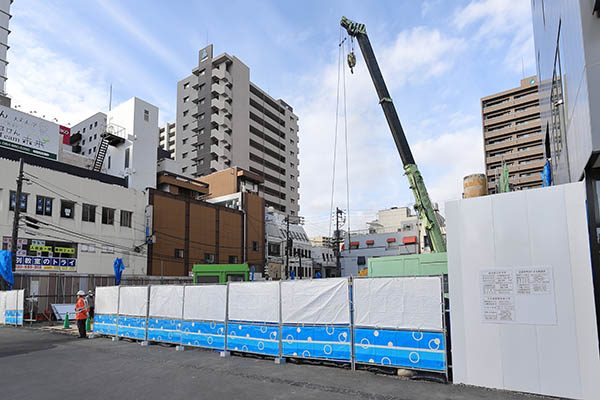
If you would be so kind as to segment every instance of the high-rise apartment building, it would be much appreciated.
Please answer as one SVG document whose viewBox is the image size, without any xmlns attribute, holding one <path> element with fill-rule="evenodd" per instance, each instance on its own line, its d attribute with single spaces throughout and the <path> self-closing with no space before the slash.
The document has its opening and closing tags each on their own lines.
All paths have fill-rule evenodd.
<svg viewBox="0 0 600 400">
<path fill-rule="evenodd" d="M 0 105 L 10 107 L 10 98 L 6 95 L 5 87 L 7 76 L 6 71 L 8 63 L 7 56 L 7 52 L 9 48 L 8 43 L 8 36 L 10 32 L 9 27 L 9 22 L 11 17 L 10 10 L 10 6 L 13 1 L 11 0 L 0 0 Z"/>
<path fill-rule="evenodd" d="M 192 177 L 200 177 L 221 170 L 236 166 L 257 174 L 265 179 L 261 192 L 266 204 L 285 214 L 297 215 L 299 211 L 298 148 L 298 118 L 293 112 L 292 107 L 280 99 L 276 100 L 250 81 L 249 68 L 237 58 L 226 53 L 213 57 L 213 45 L 200 49 L 198 66 L 194 68 L 191 75 L 178 82 L 175 145 L 175 158 L 181 168 L 180 174 Z"/>
<path fill-rule="evenodd" d="M 503 170 L 503 162 L 508 166 L 510 190 L 519 190 L 542 186 L 541 173 L 545 163 L 544 147 L 542 143 L 542 139 L 537 77 L 533 76 L 521 80 L 521 86 L 481 98 L 486 171 L 489 194 L 497 193 L 499 183 Z"/>
<path fill-rule="evenodd" d="M 172 159 L 175 159 L 175 154 L 176 142 L 175 138 L 176 132 L 176 123 L 172 122 L 170 123 L 168 122 L 163 126 L 159 128 L 159 147 L 169 152 Z"/>
</svg>

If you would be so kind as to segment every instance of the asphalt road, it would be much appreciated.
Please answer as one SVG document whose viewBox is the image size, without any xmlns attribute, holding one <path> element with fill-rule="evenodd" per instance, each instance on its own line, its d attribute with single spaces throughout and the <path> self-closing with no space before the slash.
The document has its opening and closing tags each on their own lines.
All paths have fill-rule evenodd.
<svg viewBox="0 0 600 400">
<path fill-rule="evenodd" d="M 143 347 L 136 343 L 125 341 L 113 342 L 107 338 L 81 340 L 72 336 L 24 328 L 0 327 L 0 398 L 5 399 L 114 399 L 188 399 L 195 398 L 218 399 L 459 399 L 531 399 L 532 396 L 480 388 L 410 380 L 393 376 L 378 375 L 367 371 L 351 371 L 343 368 L 294 364 L 276 365 L 270 360 L 234 356 L 223 359 L 215 352 L 198 349 L 176 350 L 172 347 L 157 345 Z"/>
</svg>

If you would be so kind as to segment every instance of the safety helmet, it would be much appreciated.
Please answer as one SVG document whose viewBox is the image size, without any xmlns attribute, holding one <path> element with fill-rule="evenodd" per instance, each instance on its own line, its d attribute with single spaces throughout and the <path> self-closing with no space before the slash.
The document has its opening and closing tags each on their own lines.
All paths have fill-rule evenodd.
<svg viewBox="0 0 600 400">
<path fill-rule="evenodd" d="M 82 290 L 80 290 L 77 292 L 77 296 L 84 296 L 85 294 L 86 293 Z"/>
</svg>

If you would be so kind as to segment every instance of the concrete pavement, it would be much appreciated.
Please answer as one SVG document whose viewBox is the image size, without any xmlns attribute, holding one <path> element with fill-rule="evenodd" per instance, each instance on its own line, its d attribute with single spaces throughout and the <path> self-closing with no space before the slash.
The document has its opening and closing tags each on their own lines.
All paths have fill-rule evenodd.
<svg viewBox="0 0 600 400">
<path fill-rule="evenodd" d="M 176 352 L 174 348 L 161 345 L 143 347 L 136 343 L 127 341 L 113 342 L 107 338 L 81 340 L 68 335 L 26 328 L 0 327 L 0 397 L 4 399 L 110 399 L 114 398 L 131 399 L 198 398 L 221 399 L 457 399 L 528 399 L 541 397 L 479 388 L 409 380 L 397 377 L 377 375 L 366 371 L 353 372 L 346 369 L 312 365 L 276 365 L 270 360 L 241 357 L 220 358 L 217 352 L 197 349 Z"/>
</svg>

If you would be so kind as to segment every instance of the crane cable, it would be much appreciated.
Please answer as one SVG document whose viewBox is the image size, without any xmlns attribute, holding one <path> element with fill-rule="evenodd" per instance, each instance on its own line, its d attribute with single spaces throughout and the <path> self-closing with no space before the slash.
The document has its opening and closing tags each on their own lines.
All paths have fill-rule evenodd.
<svg viewBox="0 0 600 400">
<path fill-rule="evenodd" d="M 345 159 L 346 177 L 346 216 L 348 240 L 350 240 L 350 224 L 349 187 L 349 170 L 348 147 L 348 135 L 347 112 L 345 72 L 342 60 L 345 53 L 344 48 L 344 44 L 347 38 L 343 38 L 343 30 L 340 26 L 340 34 L 338 46 L 338 69 L 336 99 L 335 127 L 334 136 L 333 162 L 332 185 L 331 190 L 330 213 L 333 217 L 334 211 L 335 177 L 336 173 L 337 149 L 337 138 L 339 122 L 340 106 L 340 80 L 342 85 L 343 116 L 344 120 Z M 331 238 L 332 219 L 330 219 L 329 228 L 329 235 Z M 351 52 L 353 55 L 354 45 L 352 42 Z"/>
</svg>

